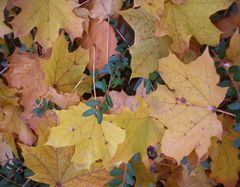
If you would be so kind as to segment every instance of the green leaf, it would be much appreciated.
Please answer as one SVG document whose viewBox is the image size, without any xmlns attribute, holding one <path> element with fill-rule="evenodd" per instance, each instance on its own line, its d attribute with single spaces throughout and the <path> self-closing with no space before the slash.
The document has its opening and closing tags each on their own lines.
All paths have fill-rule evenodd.
<svg viewBox="0 0 240 187">
<path fill-rule="evenodd" d="M 233 103 L 229 105 L 228 104 L 228 108 L 231 110 L 235 110 L 233 111 L 237 110 L 240 110 L 240 103 Z"/>
<path fill-rule="evenodd" d="M 102 111 L 100 110 L 98 110 L 97 114 L 96 118 L 97 116 L 97 120 L 98 124 L 101 124 L 103 117 Z"/>
<path fill-rule="evenodd" d="M 106 101 L 109 107 L 112 107 L 113 105 L 111 98 L 108 94 L 106 97 Z"/>
<path fill-rule="evenodd" d="M 99 105 L 99 101 L 94 99 L 93 100 L 89 100 L 85 102 L 86 107 L 87 106 L 94 107 L 98 105 Z"/>
<path fill-rule="evenodd" d="M 95 115 L 97 110 L 94 108 L 92 108 L 88 110 L 83 113 L 82 115 L 86 117 L 88 116 Z"/>
<path fill-rule="evenodd" d="M 102 108 L 103 112 L 107 112 L 109 110 L 108 106 L 105 101 L 102 103 Z"/>
<path fill-rule="evenodd" d="M 118 178 L 116 178 L 112 180 L 107 184 L 111 187 L 116 187 L 122 183 L 122 180 Z"/>
<path fill-rule="evenodd" d="M 127 167 L 130 174 L 133 176 L 135 175 L 135 171 L 133 165 L 131 163 L 127 163 Z"/>
<path fill-rule="evenodd" d="M 110 175 L 113 176 L 121 176 L 124 172 L 124 170 L 119 168 L 115 168 L 111 170 Z"/>
<path fill-rule="evenodd" d="M 235 81 L 240 82 L 240 73 L 238 72 L 236 73 L 235 73 L 233 77 Z"/>
<path fill-rule="evenodd" d="M 134 180 L 132 175 L 128 172 L 126 172 L 125 176 L 125 180 L 127 184 L 133 185 L 135 181 Z"/>
</svg>

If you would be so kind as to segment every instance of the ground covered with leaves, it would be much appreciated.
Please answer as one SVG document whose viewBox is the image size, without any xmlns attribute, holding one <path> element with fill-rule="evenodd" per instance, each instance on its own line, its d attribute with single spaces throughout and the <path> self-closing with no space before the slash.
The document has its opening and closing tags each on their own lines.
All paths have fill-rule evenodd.
<svg viewBox="0 0 240 187">
<path fill-rule="evenodd" d="M 7 187 L 86 187 L 116 186 L 129 187 L 240 187 L 240 36 L 239 32 L 240 22 L 240 0 L 234 0 L 19 0 L 0 0 L 0 187 Z"/>
</svg>

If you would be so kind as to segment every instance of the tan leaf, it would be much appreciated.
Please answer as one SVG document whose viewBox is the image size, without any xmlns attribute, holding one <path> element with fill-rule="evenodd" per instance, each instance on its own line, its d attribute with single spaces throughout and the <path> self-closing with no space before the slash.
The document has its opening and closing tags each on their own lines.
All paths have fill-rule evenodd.
<svg viewBox="0 0 240 187">
<path fill-rule="evenodd" d="M 90 59 L 88 66 L 88 70 L 92 71 L 94 61 L 95 61 L 96 69 L 102 69 L 108 62 L 108 60 L 110 56 L 119 54 L 115 49 L 117 45 L 117 41 L 113 27 L 111 26 L 106 22 L 102 22 L 100 23 L 96 20 L 92 20 L 90 23 L 88 32 L 86 36 L 81 43 L 82 47 L 86 49 L 90 49 L 89 59 Z M 95 59 L 94 56 L 94 52 L 95 54 Z M 95 46 L 95 50 L 94 48 L 93 46 Z"/>
<path fill-rule="evenodd" d="M 188 155 L 195 149 L 198 156 L 200 158 L 207 152 L 211 143 L 210 138 L 213 136 L 221 137 L 222 133 L 222 127 L 221 122 L 217 120 L 217 116 L 214 109 L 223 101 L 226 93 L 226 89 L 221 88 L 216 85 L 219 81 L 219 77 L 216 72 L 214 64 L 207 49 L 202 56 L 190 64 L 186 65 L 181 62 L 176 56 L 172 54 L 167 57 L 160 60 L 159 63 L 159 71 L 161 76 L 168 86 L 169 86 L 170 90 L 165 86 L 161 86 L 146 99 L 150 106 L 151 110 L 151 115 L 157 118 L 165 125 L 166 131 L 163 137 L 161 150 L 166 155 L 175 158 L 178 163 L 182 160 L 183 157 Z"/>
<path fill-rule="evenodd" d="M 240 43 L 239 45 L 240 41 L 240 37 L 239 28 L 234 34 L 231 39 L 230 46 L 228 50 L 227 51 L 227 55 L 232 61 L 234 65 L 236 65 L 240 66 Z"/>
</svg>

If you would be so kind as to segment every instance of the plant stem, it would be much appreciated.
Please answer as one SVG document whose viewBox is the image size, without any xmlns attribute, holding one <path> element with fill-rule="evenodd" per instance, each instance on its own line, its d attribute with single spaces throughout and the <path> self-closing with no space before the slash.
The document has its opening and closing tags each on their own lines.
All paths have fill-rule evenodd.
<svg viewBox="0 0 240 187">
<path fill-rule="evenodd" d="M 224 111 L 224 110 L 219 109 L 215 109 L 215 111 L 229 116 L 235 117 L 235 114 L 233 114 L 229 112 Z"/>
<path fill-rule="evenodd" d="M 96 93 L 96 80 L 94 79 L 96 79 L 95 75 L 96 61 L 96 47 L 94 43 L 93 48 L 93 64 L 92 68 L 93 80 L 93 87 L 94 95 L 94 99 L 97 100 Z"/>
<path fill-rule="evenodd" d="M 228 69 L 225 65 L 224 61 L 221 59 L 219 57 L 215 52 L 214 50 L 211 50 L 214 55 L 221 64 L 221 65 L 225 70 L 229 78 L 232 83 L 232 84 L 236 90 L 237 91 L 237 95 L 238 101 L 240 99 L 240 95 L 239 84 L 234 81 L 231 75 L 228 70 Z"/>
</svg>

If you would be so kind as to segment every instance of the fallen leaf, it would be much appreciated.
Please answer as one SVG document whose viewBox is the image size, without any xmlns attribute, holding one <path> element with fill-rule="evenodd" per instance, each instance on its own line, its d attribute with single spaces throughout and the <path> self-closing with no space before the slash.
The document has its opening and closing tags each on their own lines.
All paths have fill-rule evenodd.
<svg viewBox="0 0 240 187">
<path fill-rule="evenodd" d="M 240 66 L 240 47 L 239 42 L 240 44 L 240 39 L 239 28 L 234 34 L 231 39 L 230 44 L 230 46 L 227 51 L 227 56 L 231 59 L 233 64 L 236 65 Z"/>
<path fill-rule="evenodd" d="M 23 150 L 23 155 L 25 159 L 24 165 L 31 169 L 34 173 L 36 174 L 30 177 L 33 180 L 40 182 L 49 184 L 52 187 L 58 186 L 65 187 L 73 186 L 80 187 L 85 187 L 89 186 L 94 187 L 101 187 L 108 182 L 111 178 L 106 170 L 99 164 L 93 164 L 90 170 L 82 170 L 80 171 L 76 170 L 75 166 L 71 163 L 71 159 L 74 154 L 74 147 L 70 147 L 54 148 L 50 146 L 44 144 L 47 140 L 49 133 L 49 128 L 56 125 L 51 122 L 52 121 L 40 123 L 38 131 L 39 135 L 39 139 L 38 143 L 36 147 L 29 147 L 22 145 L 21 146 Z"/>
<path fill-rule="evenodd" d="M 160 20 L 157 20 L 157 36 L 163 36 L 168 35 L 173 39 L 173 43 L 171 47 L 172 51 L 178 54 L 181 59 L 184 58 L 186 51 L 189 47 L 189 40 L 193 35 L 200 44 L 207 44 L 213 46 L 217 45 L 219 42 L 219 37 L 221 33 L 211 22 L 209 18 L 211 15 L 220 10 L 228 8 L 232 1 L 220 0 L 203 0 L 199 1 L 193 0 L 189 0 L 179 5 L 174 3 L 168 0 L 165 3 L 164 13 L 160 16 Z"/>
<path fill-rule="evenodd" d="M 24 111 L 21 116 L 23 119 L 28 120 L 32 113 L 32 110 L 37 107 L 36 99 L 49 98 L 59 106 L 61 106 L 65 108 L 72 105 L 79 103 L 79 98 L 76 93 L 71 95 L 66 93 L 62 94 L 57 93 L 54 89 L 47 86 L 44 82 L 44 75 L 41 69 L 40 62 L 40 58 L 36 55 L 30 55 L 26 53 L 20 53 L 19 51 L 15 51 L 13 55 L 10 58 L 9 70 L 6 74 L 7 79 L 10 87 L 21 89 L 22 87 L 22 94 L 21 103 L 24 107 Z"/>
<path fill-rule="evenodd" d="M 233 123 L 234 125 L 234 121 L 231 117 L 225 116 L 220 116 L 219 118 L 222 122 L 224 129 L 222 140 L 221 139 L 213 138 L 212 140 L 212 144 L 210 148 L 210 156 L 212 160 L 211 163 L 211 178 L 215 179 L 218 183 L 222 183 L 226 187 L 233 187 L 237 185 L 238 179 L 238 173 L 240 170 L 240 161 L 238 157 L 239 151 L 239 150 L 233 147 L 232 144 L 233 140 L 238 138 L 239 137 L 239 133 L 234 132 L 232 128 Z"/>
<path fill-rule="evenodd" d="M 70 53 L 68 50 L 68 43 L 62 33 L 53 44 L 52 54 L 48 60 L 43 60 L 39 63 L 41 63 L 41 67 L 44 73 L 44 79 L 48 86 L 53 87 L 59 92 L 67 92 L 71 93 L 76 89 L 80 95 L 87 91 L 91 91 L 91 84 L 85 80 L 91 79 L 87 75 L 83 73 L 89 61 L 88 56 L 88 51 L 84 49 L 80 48 Z"/>
<path fill-rule="evenodd" d="M 12 31 L 11 30 L 9 27 L 8 28 L 4 22 L 4 10 L 7 4 L 8 0 L 1 0 L 0 3 L 0 8 L 1 6 L 0 10 L 1 14 L 0 12 L 0 37 L 2 37 L 6 34 Z"/>
<path fill-rule="evenodd" d="M 226 91 L 228 89 L 218 87 L 219 77 L 216 72 L 213 61 L 209 54 L 207 49 L 198 59 L 187 65 L 183 64 L 175 55 L 171 54 L 167 57 L 159 60 L 159 72 L 168 87 L 162 85 L 146 99 L 151 109 L 151 115 L 157 118 L 165 125 L 166 131 L 163 136 L 161 149 L 162 153 L 175 159 L 179 163 L 183 157 L 188 155 L 195 149 L 198 156 L 200 158 L 207 152 L 209 147 L 211 144 L 210 138 L 214 136 L 221 137 L 222 133 L 222 126 L 220 121 L 218 121 L 215 110 L 225 97 Z"/>
<path fill-rule="evenodd" d="M 124 108 L 128 108 L 132 111 L 135 111 L 137 108 L 138 103 L 137 102 L 136 98 L 133 96 L 129 96 L 123 91 L 120 92 L 116 91 L 112 91 L 110 92 L 109 93 L 110 98 L 111 97 L 113 105 L 114 106 L 110 108 L 109 112 L 112 114 L 117 114 L 121 113 L 121 112 Z"/>
<path fill-rule="evenodd" d="M 35 136 L 28 126 L 21 121 L 20 117 L 20 113 L 16 107 L 12 105 L 8 105 L 0 109 L 0 129 L 4 131 L 11 132 L 9 133 L 17 134 L 20 141 L 27 145 L 31 145 L 35 142 L 36 138 Z"/>
<path fill-rule="evenodd" d="M 3 166 L 11 159 L 13 158 L 13 155 L 11 147 L 5 142 L 3 137 L 3 133 L 0 133 L 0 165 Z"/>
<path fill-rule="evenodd" d="M 23 0 L 12 0 L 9 2 L 21 8 L 22 10 L 19 15 L 17 15 L 11 23 L 14 31 L 15 37 L 20 37 L 26 35 L 28 35 L 31 30 L 35 27 L 37 27 L 37 34 L 35 38 L 35 41 L 41 44 L 45 48 L 51 47 L 52 43 L 56 39 L 61 28 L 65 30 L 69 34 L 72 39 L 82 36 L 83 29 L 82 27 L 83 19 L 78 17 L 73 13 L 73 9 L 80 5 L 73 0 L 61 0 L 57 1 L 47 0 L 34 0 L 30 2 Z"/>
<path fill-rule="evenodd" d="M 90 23 L 89 28 L 87 35 L 83 39 L 81 42 L 82 47 L 90 50 L 89 57 L 89 62 L 88 67 L 89 71 L 92 71 L 94 62 L 95 64 L 95 68 L 100 70 L 100 69 L 104 68 L 105 65 L 108 64 L 108 60 L 110 56 L 119 54 L 115 49 L 117 45 L 117 41 L 113 27 L 106 22 L 105 21 L 100 23 L 96 20 L 92 20 Z"/>
<path fill-rule="evenodd" d="M 16 95 L 20 93 L 21 92 L 16 89 L 7 87 L 3 82 L 4 81 L 0 80 L 0 106 L 6 106 L 4 105 L 12 104 L 16 106 L 18 105 L 18 102 L 20 98 Z"/>
<path fill-rule="evenodd" d="M 103 20 L 110 17 L 112 15 L 121 9 L 123 4 L 123 0 L 93 0 L 93 7 L 90 11 L 91 13 L 91 17 L 95 19 L 95 18 L 99 18 L 99 19 Z"/>
<path fill-rule="evenodd" d="M 158 64 L 158 59 L 162 58 L 167 56 L 171 42 L 171 40 L 167 37 L 155 37 L 155 26 L 154 17 L 147 13 L 142 7 L 138 9 L 131 9 L 119 12 L 135 31 L 135 36 L 134 45 L 130 48 L 130 52 L 132 57 L 131 62 L 132 73 L 132 77 L 141 77 L 148 78 L 149 74 L 150 73 L 157 70 Z"/>
<path fill-rule="evenodd" d="M 118 144 L 122 143 L 125 138 L 125 130 L 118 127 L 103 115 L 103 120 L 100 126 L 98 123 L 95 116 L 85 117 L 83 115 L 84 112 L 90 108 L 81 103 L 77 106 L 71 107 L 67 110 L 58 111 L 57 113 L 59 120 L 60 125 L 51 129 L 51 133 L 48 140 L 47 144 L 55 147 L 68 146 L 75 145 L 75 152 L 72 159 L 77 168 L 82 169 L 88 168 L 89 169 L 92 163 L 100 159 L 102 160 L 104 166 L 106 166 L 110 160 L 114 155 L 117 149 Z M 65 138 L 58 138 L 63 137 Z"/>
<path fill-rule="evenodd" d="M 161 139 L 164 132 L 163 124 L 161 122 L 150 115 L 149 107 L 142 99 L 138 99 L 138 107 L 136 111 L 131 111 L 127 108 L 123 110 L 120 114 L 116 115 L 113 114 L 105 117 L 107 120 L 112 122 L 118 126 L 126 130 L 126 138 L 124 142 L 118 146 L 117 152 L 113 158 L 112 162 L 122 161 L 126 162 L 136 153 L 141 153 L 144 164 L 148 162 L 147 149 L 150 145 L 155 145 L 159 142 L 161 142 Z"/>
</svg>

